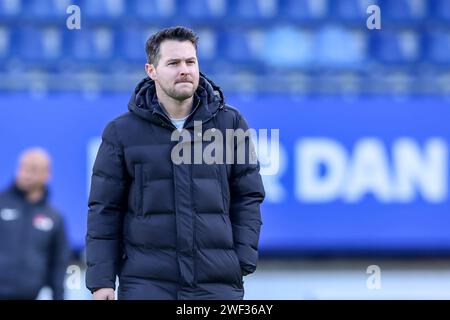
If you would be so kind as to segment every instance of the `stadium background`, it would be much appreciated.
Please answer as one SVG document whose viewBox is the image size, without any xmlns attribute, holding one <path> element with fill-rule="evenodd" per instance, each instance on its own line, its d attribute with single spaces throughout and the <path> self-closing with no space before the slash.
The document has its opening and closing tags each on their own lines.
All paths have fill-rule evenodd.
<svg viewBox="0 0 450 320">
<path fill-rule="evenodd" d="M 279 167 L 277 174 L 263 176 L 267 197 L 262 209 L 264 223 L 261 238 L 261 261 L 259 271 L 246 279 L 247 299 L 449 298 L 450 271 L 450 206 L 448 194 L 449 174 L 448 170 L 450 71 L 450 0 L 84 0 L 0 0 L 0 137 L 2 146 L 0 181 L 2 187 L 11 182 L 18 154 L 26 147 L 39 145 L 49 150 L 54 160 L 54 176 L 51 183 L 52 200 L 64 215 L 74 253 L 74 262 L 82 266 L 90 170 L 101 132 L 107 122 L 125 111 L 129 97 L 136 83 L 144 76 L 145 42 L 149 35 L 162 27 L 177 25 L 192 27 L 201 36 L 198 51 L 201 70 L 222 87 L 229 103 L 240 109 L 254 129 L 280 129 L 279 163 L 274 154 L 264 158 L 264 165 Z M 372 4 L 381 7 L 381 30 L 368 30 L 366 8 Z M 66 9 L 74 3 L 81 9 L 81 30 L 68 30 Z M 382 288 L 372 289 L 367 268 L 372 265 L 380 266 Z M 67 299 L 89 298 L 83 288 L 68 290 Z"/>
</svg>

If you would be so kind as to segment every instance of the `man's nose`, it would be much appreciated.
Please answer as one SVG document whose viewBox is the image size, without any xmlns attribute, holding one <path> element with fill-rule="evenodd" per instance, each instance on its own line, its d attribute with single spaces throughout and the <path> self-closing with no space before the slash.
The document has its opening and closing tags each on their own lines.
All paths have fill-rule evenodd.
<svg viewBox="0 0 450 320">
<path fill-rule="evenodd" d="M 183 61 L 180 65 L 180 75 L 185 75 L 189 74 L 189 70 L 187 64 L 184 62 Z"/>
</svg>

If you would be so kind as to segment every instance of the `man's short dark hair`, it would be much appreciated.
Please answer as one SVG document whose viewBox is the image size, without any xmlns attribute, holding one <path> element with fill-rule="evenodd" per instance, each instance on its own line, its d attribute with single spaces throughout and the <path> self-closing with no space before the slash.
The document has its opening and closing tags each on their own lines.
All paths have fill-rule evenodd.
<svg viewBox="0 0 450 320">
<path fill-rule="evenodd" d="M 189 41 L 193 44 L 196 50 L 197 50 L 198 37 L 192 29 L 180 26 L 163 29 L 154 34 L 147 40 L 146 44 L 146 48 L 147 62 L 156 66 L 159 60 L 160 48 L 161 43 L 166 40 Z"/>
</svg>

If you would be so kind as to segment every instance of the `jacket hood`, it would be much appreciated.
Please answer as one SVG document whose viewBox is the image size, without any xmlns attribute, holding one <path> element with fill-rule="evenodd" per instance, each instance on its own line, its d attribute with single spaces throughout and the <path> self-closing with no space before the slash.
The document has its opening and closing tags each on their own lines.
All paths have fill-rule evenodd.
<svg viewBox="0 0 450 320">
<path fill-rule="evenodd" d="M 164 112 L 158 102 L 156 94 L 155 82 L 148 77 L 146 77 L 139 82 L 131 96 L 128 106 L 129 111 L 146 120 L 159 124 L 161 123 L 161 116 Z M 204 74 L 200 72 L 199 84 L 194 96 L 194 105 L 196 105 L 195 99 L 199 103 L 198 107 L 194 112 L 192 116 L 192 121 L 200 121 L 204 122 L 211 118 L 221 108 L 225 105 L 225 101 L 222 90 L 211 80 L 207 78 Z"/>
</svg>

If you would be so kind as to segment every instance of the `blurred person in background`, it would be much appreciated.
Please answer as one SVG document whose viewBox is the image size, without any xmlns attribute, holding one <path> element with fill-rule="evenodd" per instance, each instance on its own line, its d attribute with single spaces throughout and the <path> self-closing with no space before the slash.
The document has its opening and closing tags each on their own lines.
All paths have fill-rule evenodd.
<svg viewBox="0 0 450 320">
<path fill-rule="evenodd" d="M 62 217 L 48 202 L 48 191 L 47 184 L 50 177 L 51 160 L 45 149 L 35 148 L 24 151 L 20 158 L 14 183 L 5 191 L 0 194 L 0 299 L 7 300 L 31 300 L 36 299 L 41 289 L 45 286 L 51 287 L 53 294 L 53 299 L 59 300 L 64 299 L 64 278 L 70 255 L 69 249 Z"/>
<path fill-rule="evenodd" d="M 175 164 L 170 154 L 175 144 L 171 139 L 172 133 L 185 128 L 192 138 L 195 121 L 201 123 L 203 130 L 217 128 L 223 132 L 227 129 L 248 129 L 246 121 L 237 110 L 226 105 L 220 88 L 199 71 L 197 56 L 197 36 L 192 30 L 182 27 L 163 29 L 151 37 L 146 44 L 147 59 L 146 70 L 148 76 L 137 85 L 128 106 L 129 111 L 111 122 L 104 131 L 93 170 L 87 229 L 87 265 L 86 284 L 96 300 L 110 300 L 115 298 L 116 275 L 119 279 L 118 299 L 223 299 L 238 300 L 244 297 L 243 276 L 255 272 L 258 256 L 258 244 L 261 224 L 260 205 L 265 196 L 258 163 L 228 164 Z M 250 137 L 241 140 L 246 150 L 250 150 Z M 202 136 L 202 132 L 196 132 L 195 136 Z"/>
</svg>

